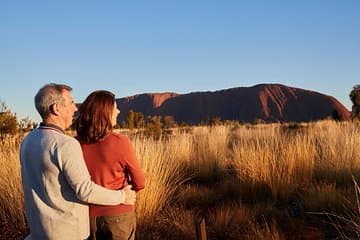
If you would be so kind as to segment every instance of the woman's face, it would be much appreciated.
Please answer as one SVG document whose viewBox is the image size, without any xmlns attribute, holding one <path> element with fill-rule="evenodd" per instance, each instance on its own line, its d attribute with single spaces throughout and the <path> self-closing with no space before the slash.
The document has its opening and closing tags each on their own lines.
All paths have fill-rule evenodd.
<svg viewBox="0 0 360 240">
<path fill-rule="evenodd" d="M 114 104 L 113 113 L 112 111 L 112 116 L 111 120 L 112 126 L 115 126 L 117 123 L 117 117 L 120 112 L 120 111 L 117 107 L 116 101 Z"/>
</svg>

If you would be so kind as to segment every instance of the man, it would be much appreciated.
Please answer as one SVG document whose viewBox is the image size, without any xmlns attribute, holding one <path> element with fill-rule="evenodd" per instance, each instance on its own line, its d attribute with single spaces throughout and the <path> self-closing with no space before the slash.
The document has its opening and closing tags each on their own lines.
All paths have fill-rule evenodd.
<svg viewBox="0 0 360 240">
<path fill-rule="evenodd" d="M 21 171 L 27 221 L 31 232 L 26 239 L 86 239 L 89 235 L 89 220 L 88 203 L 103 205 L 116 205 L 122 203 L 131 205 L 135 203 L 136 193 L 128 188 L 121 190 L 112 190 L 106 189 L 92 182 L 83 158 L 81 147 L 77 140 L 64 134 L 64 130 L 71 125 L 74 113 L 77 109 L 71 95 L 71 87 L 58 84 L 47 84 L 39 90 L 35 97 L 35 105 L 43 121 L 38 128 L 29 133 L 24 139 L 20 148 Z"/>
</svg>

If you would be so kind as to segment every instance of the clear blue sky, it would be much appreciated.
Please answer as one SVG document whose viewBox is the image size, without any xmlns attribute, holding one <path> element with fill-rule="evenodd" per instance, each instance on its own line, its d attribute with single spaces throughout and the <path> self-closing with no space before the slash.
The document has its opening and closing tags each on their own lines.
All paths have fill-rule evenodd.
<svg viewBox="0 0 360 240">
<path fill-rule="evenodd" d="M 350 109 L 351 105 L 348 95 L 354 85 L 360 83 L 360 0 L 283 0 L 215 1 L 211 0 L 117 1 L 79 1 L 62 0 L 32 1 L 0 0 L 0 98 L 20 118 L 27 116 L 36 121 L 40 120 L 33 105 L 33 96 L 40 87 L 49 82 L 65 83 L 72 86 L 74 99 L 80 103 L 92 90 L 105 89 L 113 91 L 118 98 L 146 92 L 168 92 L 187 93 L 194 91 L 211 91 L 235 87 L 250 86 L 261 83 L 278 83 L 316 91 L 333 96 Z"/>
</svg>

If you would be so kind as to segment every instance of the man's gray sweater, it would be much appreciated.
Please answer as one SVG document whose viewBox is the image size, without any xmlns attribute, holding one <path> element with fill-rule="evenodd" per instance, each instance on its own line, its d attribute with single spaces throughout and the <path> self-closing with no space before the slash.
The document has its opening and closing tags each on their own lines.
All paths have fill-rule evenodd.
<svg viewBox="0 0 360 240">
<path fill-rule="evenodd" d="M 84 161 L 80 145 L 75 138 L 66 135 L 59 129 L 55 127 L 43 126 L 34 130 L 27 135 L 22 142 L 20 152 L 22 180 L 24 195 L 26 215 L 30 231 L 26 239 L 86 239 L 89 235 L 89 216 L 87 203 L 91 203 L 103 205 L 116 205 L 122 203 L 125 198 L 125 194 L 121 191 L 117 191 L 109 190 L 99 186 L 92 182 Z"/>
</svg>

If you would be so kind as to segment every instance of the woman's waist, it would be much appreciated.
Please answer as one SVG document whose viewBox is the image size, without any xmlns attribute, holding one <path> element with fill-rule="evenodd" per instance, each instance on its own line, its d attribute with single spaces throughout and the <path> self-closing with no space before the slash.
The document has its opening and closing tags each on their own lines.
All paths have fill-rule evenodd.
<svg viewBox="0 0 360 240">
<path fill-rule="evenodd" d="M 134 211 L 135 210 L 135 206 L 133 205 L 128 205 L 122 204 L 114 206 L 110 206 L 98 205 L 90 204 L 89 207 L 89 212 L 90 216 L 109 216 L 123 213 L 128 212 Z"/>
</svg>

